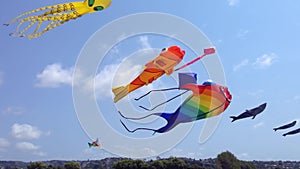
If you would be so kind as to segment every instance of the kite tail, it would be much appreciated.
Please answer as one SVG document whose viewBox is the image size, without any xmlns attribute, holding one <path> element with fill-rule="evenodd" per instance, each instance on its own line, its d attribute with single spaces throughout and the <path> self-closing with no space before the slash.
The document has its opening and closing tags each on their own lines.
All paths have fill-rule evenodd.
<svg viewBox="0 0 300 169">
<path fill-rule="evenodd" d="M 177 119 L 178 114 L 180 113 L 180 109 L 178 109 L 173 113 L 160 113 L 160 117 L 164 118 L 167 122 L 168 123 L 164 126 L 156 130 L 156 132 L 161 133 L 167 132 L 168 131 L 172 129 L 180 123 L 180 119 Z"/>
<path fill-rule="evenodd" d="M 230 116 L 231 119 L 232 117 L 232 121 L 230 122 L 233 122 L 238 119 L 237 118 L 236 116 Z"/>
<path fill-rule="evenodd" d="M 114 98 L 114 103 L 118 102 L 118 101 L 124 97 L 129 94 L 129 85 L 125 86 L 114 87 L 112 90 L 112 93 L 113 91 L 115 97 Z"/>
<path fill-rule="evenodd" d="M 139 120 L 144 119 L 153 115 L 159 116 L 162 114 L 160 113 L 154 113 L 141 117 L 137 118 L 129 117 L 124 116 L 120 111 L 118 111 L 121 116 L 126 119 L 131 120 Z"/>
<path fill-rule="evenodd" d="M 25 12 L 19 15 L 13 19 L 8 23 L 3 24 L 3 25 L 8 26 L 13 23 L 18 21 L 18 20 L 24 16 L 29 15 L 33 13 L 34 13 L 45 10 L 49 9 L 53 9 L 53 6 L 46 6 L 44 7 L 39 8 L 26 12 Z"/>
<path fill-rule="evenodd" d="M 120 120 L 121 123 L 125 129 L 129 132 L 134 133 L 135 131 L 142 130 L 147 130 L 155 132 L 152 134 L 154 135 L 157 131 L 158 130 L 147 128 L 137 128 L 133 130 L 129 130 L 125 124 Z"/>
<path fill-rule="evenodd" d="M 154 131 L 153 135 L 154 134 L 157 132 L 159 133 L 163 133 L 167 131 L 168 131 L 173 128 L 177 125 L 177 123 L 175 124 L 177 117 L 178 113 L 176 113 L 177 111 L 174 113 L 156 113 L 150 114 L 146 116 L 138 118 L 132 118 L 126 117 L 119 112 L 122 117 L 126 119 L 133 120 L 140 120 L 148 117 L 154 115 L 164 118 L 167 122 L 168 123 L 164 126 L 158 129 L 144 128 L 137 128 L 133 130 L 129 130 L 125 124 L 120 120 L 123 126 L 127 131 L 132 133 L 139 130 L 147 130 Z"/>
</svg>

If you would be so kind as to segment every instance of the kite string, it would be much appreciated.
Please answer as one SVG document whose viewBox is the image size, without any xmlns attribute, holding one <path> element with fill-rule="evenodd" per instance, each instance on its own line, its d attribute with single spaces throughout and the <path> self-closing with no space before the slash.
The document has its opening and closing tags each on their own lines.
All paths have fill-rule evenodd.
<svg viewBox="0 0 300 169">
<path fill-rule="evenodd" d="M 122 117 L 129 120 L 139 120 L 144 119 L 151 116 L 155 115 L 159 115 L 159 113 L 154 113 L 141 117 L 133 118 L 135 117 L 127 117 L 123 115 L 120 111 L 118 111 L 121 116 Z"/>
<path fill-rule="evenodd" d="M 151 135 L 153 135 L 157 132 L 156 131 L 155 129 L 145 128 L 137 128 L 133 130 L 129 130 L 127 126 L 121 121 L 123 120 L 120 120 L 120 121 L 123 126 L 127 131 L 132 133 L 138 130 L 147 130 L 155 132 Z"/>
<path fill-rule="evenodd" d="M 139 97 L 140 98 L 138 98 L 133 99 L 137 101 L 148 95 L 152 92 L 158 91 L 162 91 L 175 90 L 180 88 L 169 88 L 167 89 L 161 89 L 155 90 L 151 90 L 145 94 Z"/>
<path fill-rule="evenodd" d="M 191 61 L 180 67 L 174 70 L 175 71 L 181 70 L 182 69 L 188 66 L 201 59 L 207 55 L 208 54 L 204 54 L 200 56 Z"/>
<path fill-rule="evenodd" d="M 188 66 L 201 59 L 207 55 L 215 53 L 215 47 L 210 47 L 212 48 L 208 48 L 204 49 L 204 54 L 198 57 L 182 66 L 174 70 L 175 71 L 177 71 L 182 69 Z"/>
<path fill-rule="evenodd" d="M 187 90 L 185 91 L 180 94 L 175 96 L 168 100 L 157 105 L 151 109 L 146 108 L 142 106 L 138 106 L 148 111 L 151 111 L 164 104 L 169 103 L 167 102 L 171 101 L 176 98 L 188 92 L 190 90 Z"/>
</svg>

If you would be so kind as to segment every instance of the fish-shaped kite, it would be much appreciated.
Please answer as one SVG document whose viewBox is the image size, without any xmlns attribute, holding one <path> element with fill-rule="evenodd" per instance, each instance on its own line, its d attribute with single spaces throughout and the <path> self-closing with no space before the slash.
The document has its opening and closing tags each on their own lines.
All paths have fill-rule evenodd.
<svg viewBox="0 0 300 169">
<path fill-rule="evenodd" d="M 165 74 L 169 75 L 173 73 L 175 71 L 182 69 L 191 64 L 199 60 L 205 56 L 211 54 L 215 53 L 215 48 L 210 48 L 204 49 L 204 54 L 191 61 L 184 65 L 176 69 L 174 69 L 175 66 L 179 64 L 182 60 L 185 54 L 185 51 L 181 49 L 177 46 L 170 46 L 172 47 L 162 49 L 161 53 L 155 58 L 146 64 L 144 70 L 132 81 L 127 85 L 125 86 L 114 87 L 113 86 L 112 91 L 114 94 L 114 101 L 115 103 L 127 95 L 131 92 L 143 86 L 153 82 L 154 81 L 160 77 Z"/>
<path fill-rule="evenodd" d="M 297 121 L 294 121 L 290 123 L 279 127 L 273 128 L 274 131 L 285 129 L 290 128 L 296 125 Z"/>
<path fill-rule="evenodd" d="M 250 117 L 252 117 L 253 120 L 258 114 L 259 114 L 265 110 L 267 103 L 264 103 L 259 106 L 254 108 L 253 108 L 249 110 L 247 110 L 243 113 L 237 116 L 230 116 L 231 119 L 232 117 L 232 122 L 234 122 L 234 121 Z"/>
<path fill-rule="evenodd" d="M 284 134 L 283 135 L 283 136 L 292 135 L 300 133 L 300 128 L 293 130 Z"/>
<path fill-rule="evenodd" d="M 98 139 L 98 137 L 96 140 L 92 142 L 93 143 L 88 142 L 89 148 L 94 147 L 101 148 L 101 145 Z"/>
<path fill-rule="evenodd" d="M 3 25 L 9 25 L 15 22 L 19 23 L 16 29 L 16 33 L 9 34 L 13 36 L 26 37 L 29 39 L 36 38 L 40 36 L 44 33 L 70 20 L 75 19 L 89 13 L 97 12 L 102 10 L 110 6 L 112 0 L 85 0 L 82 2 L 72 2 L 43 7 L 32 10 L 19 15 L 8 23 Z M 34 30 L 32 33 L 26 34 L 25 32 L 29 30 L 33 25 L 36 25 Z M 48 22 L 42 30 L 40 31 L 41 27 L 44 22 Z M 19 30 L 24 23 L 28 23 L 21 31 Z"/>
<path fill-rule="evenodd" d="M 159 129 L 141 128 L 137 128 L 133 130 L 129 130 L 126 126 L 121 120 L 121 122 L 125 129 L 130 132 L 134 132 L 138 130 L 148 130 L 156 132 L 161 133 L 167 132 L 175 127 L 181 123 L 185 123 L 207 118 L 218 115 L 225 111 L 229 105 L 231 101 L 232 97 L 227 87 L 213 82 L 211 81 L 207 81 L 202 84 L 196 84 L 196 74 L 186 73 L 188 74 L 182 73 L 179 76 L 179 88 L 174 88 L 158 90 L 153 91 L 162 91 L 179 89 L 180 90 L 186 90 L 186 91 L 176 96 L 157 106 L 151 110 L 180 96 L 189 91 L 192 91 L 192 94 L 172 113 L 167 113 L 163 112 L 159 113 L 153 113 L 143 117 L 137 118 L 132 118 L 126 117 L 119 112 L 123 118 L 131 120 L 138 120 L 146 118 L 153 115 L 158 116 L 166 120 L 167 124 Z M 149 94 L 151 91 L 137 99 L 137 100 Z"/>
</svg>

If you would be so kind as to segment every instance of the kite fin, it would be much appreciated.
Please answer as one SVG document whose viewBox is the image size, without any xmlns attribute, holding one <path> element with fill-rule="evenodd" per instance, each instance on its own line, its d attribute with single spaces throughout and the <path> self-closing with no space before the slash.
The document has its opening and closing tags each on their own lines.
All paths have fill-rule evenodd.
<svg viewBox="0 0 300 169">
<path fill-rule="evenodd" d="M 128 87 L 129 86 L 121 86 L 119 87 L 115 87 L 112 89 L 112 93 L 113 92 L 115 97 L 114 98 L 114 103 L 118 102 L 118 101 L 127 95 L 128 95 L 129 92 Z"/>
<path fill-rule="evenodd" d="M 208 48 L 204 49 L 204 54 L 208 55 L 211 54 L 215 53 L 216 49 L 215 47 L 210 47 L 212 48 Z"/>
<path fill-rule="evenodd" d="M 232 121 L 230 122 L 233 122 L 238 119 L 237 118 L 236 116 L 230 116 L 231 119 L 232 117 Z"/>
<path fill-rule="evenodd" d="M 88 143 L 89 148 L 93 147 L 92 146 L 92 144 L 90 143 Z"/>
</svg>

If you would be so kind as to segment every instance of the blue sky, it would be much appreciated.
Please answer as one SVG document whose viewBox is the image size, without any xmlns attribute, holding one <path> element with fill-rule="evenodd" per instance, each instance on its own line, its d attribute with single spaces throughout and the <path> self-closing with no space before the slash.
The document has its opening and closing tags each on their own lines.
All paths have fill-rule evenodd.
<svg viewBox="0 0 300 169">
<path fill-rule="evenodd" d="M 15 32 L 16 24 L 1 28 L 0 35 L 2 41 L 0 59 L 0 122 L 1 126 L 0 135 L 0 160 L 21 160 L 25 161 L 59 159 L 97 159 L 114 156 L 107 151 L 87 148 L 87 142 L 91 140 L 81 127 L 75 111 L 72 94 L 72 83 L 74 67 L 80 52 L 88 39 L 98 30 L 110 22 L 123 16 L 143 12 L 159 12 L 168 13 L 182 18 L 190 22 L 200 29 L 210 40 L 216 48 L 222 63 L 226 77 L 226 84 L 233 96 L 233 100 L 230 106 L 223 114 L 220 124 L 212 136 L 204 144 L 199 144 L 198 140 L 199 134 L 205 120 L 197 122 L 186 138 L 175 147 L 160 156 L 185 156 L 193 158 L 207 158 L 214 157 L 221 152 L 228 150 L 234 153 L 238 158 L 248 160 L 299 160 L 299 148 L 298 141 L 300 136 L 282 137 L 283 131 L 274 132 L 271 128 L 296 120 L 300 120 L 299 108 L 300 96 L 298 74 L 299 70 L 297 52 L 300 42 L 300 14 L 299 10 L 300 2 L 290 0 L 284 1 L 257 1 L 231 0 L 189 1 L 184 3 L 178 0 L 150 1 L 133 0 L 129 1 L 113 1 L 109 8 L 101 12 L 86 15 L 80 18 L 66 23 L 44 34 L 40 38 L 29 40 L 25 38 L 9 37 L 9 33 Z M 99 67 L 96 77 L 96 96 L 99 103 L 105 100 L 110 102 L 111 72 L 133 52 L 146 48 L 162 48 L 173 44 L 182 45 L 171 38 L 162 38 L 151 35 L 143 35 L 126 40 L 113 48 Z M 47 1 L 22 1 L 12 0 L 1 6 L 0 23 L 6 23 L 21 13 L 43 6 L 66 2 L 57 0 Z M 267 110 L 253 120 L 248 119 L 231 123 L 228 116 L 237 115 L 247 109 L 257 106 L 263 102 L 268 102 Z M 131 137 L 151 137 L 152 135 L 146 132 L 130 135 L 123 130 L 118 121 L 115 107 L 106 118 L 116 130 Z M 127 72 L 120 70 L 123 74 L 116 75 L 114 84 L 120 83 L 139 70 L 141 65 L 132 65 Z M 164 79 L 139 92 L 140 94 L 150 88 L 175 86 L 174 82 Z M 205 72 L 199 61 L 194 67 L 200 74 L 200 82 L 208 78 L 200 73 Z M 152 21 L 154 26 L 160 21 Z M 188 59 L 196 57 L 191 54 Z M 129 123 L 131 128 L 136 125 Z M 294 128 L 300 128 L 298 123 Z M 187 53 L 193 53 L 187 49 Z M 87 84 L 87 89 L 91 90 Z"/>
</svg>

